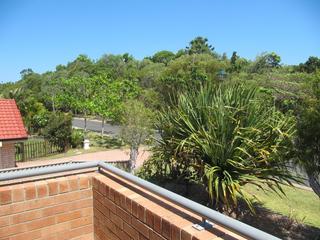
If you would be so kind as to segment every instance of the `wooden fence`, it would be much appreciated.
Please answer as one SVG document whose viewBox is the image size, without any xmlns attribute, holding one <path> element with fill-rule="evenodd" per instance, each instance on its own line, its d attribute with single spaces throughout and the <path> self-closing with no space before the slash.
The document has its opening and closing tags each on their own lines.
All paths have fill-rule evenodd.
<svg viewBox="0 0 320 240">
<path fill-rule="evenodd" d="M 45 140 L 30 140 L 32 141 L 20 142 L 16 143 L 15 146 L 15 157 L 16 161 L 25 161 L 37 158 L 44 157 L 60 152 L 60 148 L 56 145 L 52 144 Z"/>
</svg>

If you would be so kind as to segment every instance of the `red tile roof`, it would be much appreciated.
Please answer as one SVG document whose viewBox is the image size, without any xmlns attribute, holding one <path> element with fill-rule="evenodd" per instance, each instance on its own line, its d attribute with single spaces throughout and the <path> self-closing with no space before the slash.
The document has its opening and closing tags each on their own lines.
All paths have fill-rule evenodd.
<svg viewBox="0 0 320 240">
<path fill-rule="evenodd" d="M 0 99 L 0 141 L 2 140 L 23 139 L 27 138 L 27 133 L 23 123 L 21 115 L 19 110 L 14 99 Z"/>
</svg>

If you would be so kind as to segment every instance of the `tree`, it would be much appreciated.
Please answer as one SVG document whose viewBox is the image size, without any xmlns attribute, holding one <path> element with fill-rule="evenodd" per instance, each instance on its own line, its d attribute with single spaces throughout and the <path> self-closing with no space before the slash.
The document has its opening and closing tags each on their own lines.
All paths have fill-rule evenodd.
<svg viewBox="0 0 320 240">
<path fill-rule="evenodd" d="M 71 142 L 72 124 L 72 115 L 59 112 L 55 112 L 57 113 L 52 113 L 49 118 L 48 122 L 45 128 L 44 127 L 43 135 L 48 141 L 60 147 L 60 151 L 65 152 L 68 148 L 69 147 Z"/>
<path fill-rule="evenodd" d="M 230 60 L 231 65 L 235 65 L 237 59 L 239 59 L 239 56 L 238 56 L 236 51 L 235 50 L 232 54 L 232 56 Z"/>
<path fill-rule="evenodd" d="M 209 39 L 198 36 L 190 42 L 188 47 L 186 47 L 186 51 L 191 55 L 192 54 L 213 54 L 214 47 L 208 44 L 208 40 Z"/>
<path fill-rule="evenodd" d="M 311 85 L 313 96 L 309 97 L 304 100 L 303 104 L 299 106 L 297 120 L 297 136 L 296 145 L 298 152 L 298 159 L 297 163 L 304 168 L 308 176 L 309 183 L 314 192 L 320 197 L 320 71 L 315 76 L 313 80 Z"/>
<path fill-rule="evenodd" d="M 92 78 L 88 77 L 74 77 L 67 79 L 61 79 L 62 88 L 60 92 L 58 97 L 60 105 L 63 105 L 68 107 L 74 111 L 78 113 L 84 114 L 85 123 L 84 130 L 85 134 L 87 130 L 87 115 L 92 112 L 96 112 L 95 111 L 94 99 L 96 94 L 96 90 L 94 86 Z"/>
<path fill-rule="evenodd" d="M 169 51 L 167 51 L 163 50 L 165 51 L 160 51 L 153 55 L 152 58 L 151 58 L 154 63 L 162 63 L 166 65 L 172 60 L 175 58 L 175 54 Z"/>
<path fill-rule="evenodd" d="M 320 69 L 320 58 L 314 56 L 310 56 L 307 61 L 303 64 L 300 64 L 298 68 L 300 71 L 309 73 L 313 73 Z"/>
<path fill-rule="evenodd" d="M 126 102 L 123 113 L 122 121 L 121 136 L 126 143 L 130 145 L 130 168 L 132 173 L 136 167 L 136 160 L 139 153 L 138 150 L 140 145 L 148 138 L 152 135 L 153 116 L 152 112 L 148 109 L 140 102 L 136 100 L 131 100 Z"/>
<path fill-rule="evenodd" d="M 219 211 L 230 210 L 236 210 L 239 197 L 246 201 L 249 207 L 252 207 L 250 194 L 242 187 L 247 184 L 252 184 L 264 190 L 268 187 L 273 191 L 282 192 L 281 183 L 289 184 L 293 177 L 287 168 L 288 154 L 291 148 L 294 129 L 293 117 L 286 116 L 274 108 L 264 104 L 264 99 L 259 100 L 257 96 L 259 90 L 252 88 L 247 88 L 242 85 L 221 85 L 220 87 L 212 86 L 204 87 L 198 92 L 190 92 L 180 95 L 176 106 L 166 107 L 156 122 L 156 128 L 160 130 L 161 137 L 158 143 L 154 148 L 153 158 L 145 164 L 145 171 L 149 172 L 149 176 L 160 176 L 172 179 L 186 179 L 190 182 L 198 182 L 206 187 L 214 207 Z"/>
<path fill-rule="evenodd" d="M 251 72 L 256 73 L 262 73 L 267 70 L 269 70 L 273 68 L 278 68 L 280 67 L 281 57 L 275 53 L 273 52 L 269 53 L 263 53 L 257 57 L 255 61 L 253 63 L 251 68 Z"/>
<path fill-rule="evenodd" d="M 120 114 L 122 114 L 124 103 L 127 100 L 137 97 L 139 93 L 140 89 L 135 81 L 131 81 L 125 80 L 113 80 L 104 75 L 105 76 L 96 76 L 93 80 L 92 84 L 94 89 L 96 89 L 95 94 L 93 101 L 95 114 L 96 114 L 102 118 L 101 137 L 104 133 L 104 124 L 106 119 L 114 121 L 118 121 L 120 118 Z"/>
</svg>

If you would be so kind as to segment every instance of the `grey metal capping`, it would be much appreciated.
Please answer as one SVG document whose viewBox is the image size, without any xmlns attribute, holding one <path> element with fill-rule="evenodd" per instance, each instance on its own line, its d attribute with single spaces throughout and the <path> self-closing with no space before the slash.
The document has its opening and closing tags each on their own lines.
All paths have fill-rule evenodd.
<svg viewBox="0 0 320 240">
<path fill-rule="evenodd" d="M 77 170 L 96 167 L 101 168 L 125 179 L 143 188 L 175 203 L 193 212 L 202 217 L 210 220 L 230 230 L 247 238 L 261 240 L 275 240 L 280 238 L 278 238 L 244 223 L 222 214 L 216 211 L 181 196 L 133 175 L 115 167 L 102 161 L 93 161 L 89 162 L 83 162 L 75 164 L 52 166 L 30 169 L 26 169 L 1 173 L 0 176 L 0 181 L 10 180 L 54 173 Z"/>
</svg>

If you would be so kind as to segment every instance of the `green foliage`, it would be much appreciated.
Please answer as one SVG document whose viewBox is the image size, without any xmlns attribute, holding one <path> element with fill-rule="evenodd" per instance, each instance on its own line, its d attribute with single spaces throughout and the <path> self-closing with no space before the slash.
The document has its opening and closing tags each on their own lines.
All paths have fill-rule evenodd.
<svg viewBox="0 0 320 240">
<path fill-rule="evenodd" d="M 139 146 L 145 142 L 152 134 L 153 120 L 153 113 L 148 109 L 140 102 L 136 100 L 130 100 L 132 101 L 127 101 L 124 110 L 122 118 L 121 137 L 124 141 L 126 143 L 130 146 L 130 151 L 131 169 L 133 170 L 135 167 L 135 163 L 138 153 Z"/>
<path fill-rule="evenodd" d="M 57 112 L 51 114 L 48 120 L 48 124 L 47 125 L 44 129 L 42 135 L 50 142 L 60 147 L 61 151 L 66 151 L 69 147 L 71 142 L 72 126 L 72 117 L 70 114 L 60 113 L 62 112 Z"/>
<path fill-rule="evenodd" d="M 319 68 L 320 70 L 320 58 L 314 56 L 310 56 L 306 62 L 304 63 L 299 64 L 299 65 L 296 69 L 299 71 L 303 72 L 312 73 L 316 72 Z"/>
<path fill-rule="evenodd" d="M 79 129 L 72 129 L 71 136 L 71 146 L 72 148 L 76 148 L 81 147 L 84 139 L 83 131 Z"/>
<path fill-rule="evenodd" d="M 254 62 L 252 64 L 250 71 L 254 73 L 261 73 L 271 69 L 280 67 L 281 57 L 275 53 L 273 52 L 269 53 L 264 53 L 258 56 Z"/>
<path fill-rule="evenodd" d="M 190 42 L 188 47 L 186 48 L 186 52 L 191 55 L 192 54 L 213 54 L 214 47 L 208 44 L 208 40 L 209 39 L 198 36 Z"/>
<path fill-rule="evenodd" d="M 320 70 L 314 76 L 313 80 L 310 84 L 312 88 L 312 94 L 309 95 L 298 108 L 297 127 L 297 138 L 296 143 L 298 159 L 298 163 L 303 166 L 307 173 L 309 178 L 309 182 L 315 193 L 320 197 L 320 130 Z"/>
<path fill-rule="evenodd" d="M 158 88 L 161 94 L 163 94 L 164 98 L 168 99 L 171 97 L 175 97 L 178 93 L 183 92 L 189 89 L 199 89 L 200 86 L 208 82 L 215 82 L 217 79 L 217 74 L 219 70 L 227 68 L 226 63 L 215 58 L 211 55 L 207 54 L 194 54 L 192 55 L 184 55 L 170 62 L 161 78 L 159 83 Z"/>
<path fill-rule="evenodd" d="M 175 58 L 175 54 L 169 51 L 160 51 L 158 52 L 151 57 L 153 58 L 151 58 L 154 63 L 162 63 L 166 65 L 172 60 Z"/>
<path fill-rule="evenodd" d="M 161 139 L 154 149 L 153 159 L 146 163 L 143 170 L 145 176 L 154 177 L 159 176 L 200 182 L 206 187 L 214 207 L 219 210 L 235 209 L 239 197 L 245 200 L 251 208 L 251 199 L 243 187 L 246 184 L 252 184 L 261 187 L 265 183 L 272 191 L 281 192 L 280 182 L 290 183 L 293 178 L 287 170 L 287 155 L 290 149 L 294 126 L 293 118 L 282 114 L 273 107 L 266 105 L 257 98 L 257 89 L 247 88 L 242 85 L 232 85 L 219 87 L 204 87 L 198 92 L 183 94 L 179 96 L 177 105 L 165 109 L 158 119 L 157 126 L 161 133 Z"/>
</svg>

